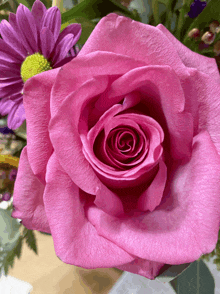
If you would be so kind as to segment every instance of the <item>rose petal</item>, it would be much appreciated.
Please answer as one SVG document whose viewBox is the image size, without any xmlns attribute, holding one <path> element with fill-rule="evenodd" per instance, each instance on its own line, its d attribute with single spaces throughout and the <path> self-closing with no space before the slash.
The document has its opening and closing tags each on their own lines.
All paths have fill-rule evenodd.
<svg viewBox="0 0 220 294">
<path fill-rule="evenodd" d="M 197 114 L 197 118 L 195 115 L 194 121 L 197 122 L 198 128 L 197 132 L 206 129 L 209 133 L 213 142 L 217 149 L 220 155 L 220 134 L 219 130 L 220 114 L 220 104 L 219 93 L 220 81 L 215 81 L 209 76 L 205 74 L 194 69 L 190 69 L 190 75 L 189 79 L 186 83 L 190 81 L 192 87 L 185 93 L 187 101 L 193 100 L 192 105 L 188 104 L 188 108 L 190 112 L 194 112 L 193 105 L 196 99 L 198 106 Z"/>
<path fill-rule="evenodd" d="M 13 197 L 13 206 L 15 207 L 15 211 L 12 212 L 12 217 L 22 219 L 22 224 L 26 227 L 31 230 L 37 230 L 45 232 L 50 233 L 50 230 L 44 207 L 43 198 L 44 187 L 33 173 L 30 166 L 27 155 L 27 146 L 25 146 L 22 151 L 20 158 L 19 166 L 14 188 Z M 30 190 L 32 191 L 30 194 Z"/>
<path fill-rule="evenodd" d="M 140 275 L 152 280 L 159 274 L 160 270 L 164 265 L 163 263 L 159 263 L 154 261 L 144 260 L 139 258 L 127 264 L 119 266 L 117 266 L 117 268 L 124 271 L 128 271 L 132 273 Z"/>
<path fill-rule="evenodd" d="M 46 179 L 47 184 L 44 194 L 44 201 L 47 214 L 57 256 L 62 259 L 63 262 L 86 268 L 109 267 L 114 267 L 134 260 L 134 258 L 115 244 L 98 235 L 95 228 L 87 219 L 85 209 L 85 205 L 91 196 L 86 194 L 75 185 L 59 164 L 60 163 L 54 152 L 48 163 Z"/>
<path fill-rule="evenodd" d="M 48 126 L 50 119 L 50 97 L 51 89 L 53 85 L 57 75 L 60 68 L 46 71 L 31 78 L 25 83 L 24 90 L 23 101 L 26 115 L 28 123 L 27 125 L 28 149 L 27 151 L 30 164 L 34 174 L 38 176 L 38 177 L 45 184 L 45 175 L 47 162 L 49 158 L 52 153 L 53 148 L 49 137 Z"/>
<path fill-rule="evenodd" d="M 148 106 L 150 116 L 154 117 L 159 123 L 162 118 L 160 117 L 164 115 L 166 121 L 160 122 L 163 126 L 167 125 L 170 138 L 170 153 L 172 157 L 176 159 L 189 158 L 191 154 L 191 150 L 193 133 L 193 119 L 190 113 L 184 112 L 185 102 L 184 94 L 179 80 L 172 68 L 165 66 L 145 66 L 147 67 L 137 68 L 129 72 L 116 80 L 111 86 L 111 90 L 109 94 L 109 98 L 116 97 L 129 93 L 142 87 L 140 91 L 142 94 L 142 102 Z M 155 94 L 151 98 L 152 86 L 148 83 L 151 82 L 158 91 L 157 97 Z M 158 104 L 160 109 L 158 111 Z M 146 88 L 143 88 L 144 84 Z"/>
<path fill-rule="evenodd" d="M 158 208 L 154 211 L 150 213 L 143 213 L 136 217 L 125 219 L 115 218 L 104 213 L 100 209 L 93 207 L 89 207 L 87 216 L 89 220 L 96 228 L 99 234 L 111 241 L 130 253 L 144 259 L 169 264 L 181 264 L 195 261 L 203 254 L 209 253 L 214 250 L 218 237 L 220 214 L 220 200 L 219 196 L 220 190 L 220 158 L 207 132 L 200 132 L 194 139 L 193 150 L 191 160 L 187 163 L 177 167 L 173 171 L 169 181 L 170 185 L 165 192 L 166 196 Z"/>
<path fill-rule="evenodd" d="M 195 68 L 202 72 L 211 76 L 212 76 L 212 79 L 217 79 L 218 82 L 219 78 L 219 73 L 218 68 L 216 62 L 214 58 L 210 58 L 194 52 L 184 45 L 177 39 L 173 36 L 165 26 L 161 24 L 160 24 L 156 26 L 167 38 L 173 45 L 173 48 L 175 48 L 178 54 L 185 66 L 191 68 Z"/>
<path fill-rule="evenodd" d="M 140 197 L 138 200 L 138 207 L 141 211 L 145 211 L 150 210 L 151 212 L 155 210 L 156 207 L 160 204 L 163 194 L 167 179 L 167 169 L 165 163 L 161 160 L 159 163 L 159 169 L 155 177 L 150 185 L 144 192 Z"/>
<path fill-rule="evenodd" d="M 61 107 L 61 102 L 71 93 L 79 89 L 82 84 L 91 79 L 97 75 L 97 66 L 99 69 L 99 75 L 112 75 L 113 72 L 115 76 L 121 75 L 137 67 L 144 66 L 145 63 L 131 59 L 131 58 L 117 54 L 106 52 L 96 52 L 86 55 L 88 56 L 79 57 L 79 55 L 70 62 L 64 65 L 61 70 L 54 86 L 52 90 L 51 105 L 51 112 L 52 118 L 58 110 L 59 112 Z M 100 101 L 97 116 L 100 117 L 104 111 L 116 103 L 120 102 L 121 98 L 117 98 L 109 100 L 103 99 L 103 101 Z M 83 102 L 85 100 L 81 99 L 79 100 Z M 74 113 L 79 111 L 75 109 Z"/>
<path fill-rule="evenodd" d="M 181 79 L 187 75 L 187 70 L 176 51 L 175 47 L 159 29 L 153 26 L 147 25 L 143 23 L 131 20 L 131 19 L 123 16 L 119 16 L 115 13 L 111 13 L 100 20 L 79 53 L 79 56 L 88 54 L 89 53 L 97 51 L 108 51 L 130 57 L 133 59 L 144 62 L 148 65 L 168 65 L 172 67 Z"/>
</svg>

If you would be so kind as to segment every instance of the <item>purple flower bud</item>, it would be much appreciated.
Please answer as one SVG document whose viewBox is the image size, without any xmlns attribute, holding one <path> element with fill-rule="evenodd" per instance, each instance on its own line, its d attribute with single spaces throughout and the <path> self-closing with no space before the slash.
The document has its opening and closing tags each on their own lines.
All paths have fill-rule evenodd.
<svg viewBox="0 0 220 294">
<path fill-rule="evenodd" d="M 10 172 L 9 177 L 10 181 L 15 181 L 17 173 L 17 170 L 16 169 L 12 169 Z"/>
<path fill-rule="evenodd" d="M 207 5 L 206 1 L 197 0 L 193 0 L 195 1 L 192 3 L 190 7 L 190 11 L 188 12 L 188 16 L 191 18 L 196 18 L 203 10 L 206 6 Z"/>
<path fill-rule="evenodd" d="M 5 201 L 9 201 L 11 198 L 11 194 L 7 192 L 3 194 L 2 200 Z"/>
</svg>

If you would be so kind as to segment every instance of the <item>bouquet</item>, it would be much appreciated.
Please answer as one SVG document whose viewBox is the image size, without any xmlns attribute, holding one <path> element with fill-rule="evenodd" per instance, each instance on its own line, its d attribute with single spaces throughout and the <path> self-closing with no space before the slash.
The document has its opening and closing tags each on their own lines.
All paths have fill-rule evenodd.
<svg viewBox="0 0 220 294">
<path fill-rule="evenodd" d="M 201 258 L 217 255 L 216 264 L 219 260 L 218 238 L 220 217 L 220 83 L 218 64 L 219 44 L 219 9 L 216 0 L 206 1 L 180 1 L 180 8 L 176 0 L 153 1 L 147 23 L 142 22 L 141 12 L 132 8 L 133 2 L 123 4 L 110 0 L 104 4 L 99 0 L 85 0 L 61 14 L 63 3 L 56 3 L 48 9 L 40 0 L 36 0 L 30 10 L 23 5 L 19 5 L 15 14 L 10 13 L 8 19 L 0 22 L 0 96 L 0 114 L 7 117 L 8 127 L 16 131 L 26 120 L 26 131 L 27 143 L 21 151 L 17 175 L 14 188 L 12 217 L 21 220 L 22 225 L 29 230 L 38 230 L 52 235 L 56 254 L 63 262 L 88 269 L 113 267 L 152 279 L 166 276 L 176 290 L 201 267 L 206 267 Z M 214 292 L 214 284 L 211 280 L 204 289 L 208 293 Z M 201 275 L 197 280 L 197 289 L 204 280 Z M 85 29 L 86 25 L 90 24 L 90 33 Z M 205 278 L 211 275 L 206 268 Z M 174 268 L 176 275 L 170 275 Z"/>
</svg>

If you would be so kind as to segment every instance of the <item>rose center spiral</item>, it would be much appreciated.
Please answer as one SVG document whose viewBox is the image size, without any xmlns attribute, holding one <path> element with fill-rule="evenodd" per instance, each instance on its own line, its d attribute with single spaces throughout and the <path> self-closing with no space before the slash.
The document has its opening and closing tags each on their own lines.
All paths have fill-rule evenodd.
<svg viewBox="0 0 220 294">
<path fill-rule="evenodd" d="M 118 126 L 110 131 L 107 138 L 106 143 L 106 151 L 107 155 L 112 163 L 116 164 L 117 167 L 125 168 L 125 164 L 128 169 L 128 164 L 131 167 L 139 161 L 140 157 L 142 157 L 144 151 L 148 148 L 148 144 L 146 138 L 144 139 L 140 133 L 136 130 L 131 127 L 127 126 Z"/>
</svg>

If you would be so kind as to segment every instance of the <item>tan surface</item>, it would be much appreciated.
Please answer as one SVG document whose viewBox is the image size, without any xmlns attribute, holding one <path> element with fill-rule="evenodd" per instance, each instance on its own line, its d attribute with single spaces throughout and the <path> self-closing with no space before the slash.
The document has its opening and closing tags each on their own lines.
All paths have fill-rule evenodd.
<svg viewBox="0 0 220 294">
<path fill-rule="evenodd" d="M 9 275 L 30 283 L 33 287 L 31 294 L 70 294 L 74 293 L 81 294 L 107 294 L 113 285 L 120 276 L 122 272 L 115 269 L 108 269 L 86 270 L 81 268 L 66 264 L 57 258 L 54 250 L 53 241 L 51 236 L 42 234 L 36 231 L 35 234 L 37 239 L 38 255 L 28 248 L 25 242 L 23 243 L 21 259 L 15 259 L 15 266 L 9 271 Z"/>
</svg>

